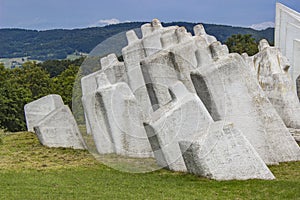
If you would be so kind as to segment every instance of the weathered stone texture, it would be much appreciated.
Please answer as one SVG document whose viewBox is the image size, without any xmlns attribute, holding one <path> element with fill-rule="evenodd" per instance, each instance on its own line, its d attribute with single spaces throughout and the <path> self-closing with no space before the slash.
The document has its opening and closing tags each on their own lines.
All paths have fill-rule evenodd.
<svg viewBox="0 0 300 200">
<path fill-rule="evenodd" d="M 62 98 L 58 95 L 49 95 L 35 101 L 32 103 L 26 104 L 24 108 L 26 118 L 27 130 L 32 132 L 34 131 L 33 127 L 43 118 L 56 109 L 61 107 L 64 106 Z"/>
<path fill-rule="evenodd" d="M 25 105 L 25 114 L 27 123 L 28 131 L 34 131 L 38 137 L 40 142 L 44 145 L 50 147 L 67 147 L 77 149 L 86 149 L 84 142 L 71 111 L 68 106 L 65 106 L 60 96 L 58 95 L 49 95 L 44 97 Z"/>
<path fill-rule="evenodd" d="M 252 179 L 276 179 L 252 146 L 244 136 L 230 123 L 226 123 L 223 121 L 212 123 L 206 132 L 199 134 L 199 137 L 194 140 L 187 139 L 179 142 L 183 157 L 188 170 L 191 173 L 209 178 L 219 180 L 230 180 L 235 179 L 239 180 Z"/>
<path fill-rule="evenodd" d="M 78 149 L 85 149 L 85 146 L 75 120 L 68 106 L 64 106 L 57 109 L 48 115 L 44 118 L 35 126 L 34 125 L 34 130 L 38 137 L 40 142 L 44 145 L 50 147 L 62 147 Z"/>
<path fill-rule="evenodd" d="M 280 52 L 277 48 L 269 46 L 268 42 L 265 40 L 261 40 L 259 46 L 259 53 L 253 56 L 254 69 L 255 69 L 258 80 L 262 88 L 270 101 L 288 128 L 300 129 L 300 104 L 297 95 L 295 85 L 290 77 L 289 73 L 290 65 L 287 60 Z"/>
<path fill-rule="evenodd" d="M 202 102 L 200 100 L 195 94 L 189 92 L 182 83 L 178 82 L 170 88 L 173 100 L 153 113 L 151 119 L 145 125 L 146 130 L 156 159 L 159 166 L 176 171 L 186 171 L 186 167 L 183 160 L 179 146 L 179 141 L 186 138 L 190 138 L 192 140 L 198 137 L 198 133 L 205 132 L 213 121 Z"/>
</svg>

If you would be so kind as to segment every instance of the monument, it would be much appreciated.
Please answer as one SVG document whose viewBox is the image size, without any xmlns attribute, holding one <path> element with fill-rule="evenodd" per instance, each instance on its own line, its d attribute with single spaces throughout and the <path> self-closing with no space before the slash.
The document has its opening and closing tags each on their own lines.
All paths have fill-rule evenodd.
<svg viewBox="0 0 300 200">
<path fill-rule="evenodd" d="M 83 139 L 78 128 L 75 120 L 71 111 L 68 106 L 64 105 L 62 98 L 58 95 L 48 95 L 25 105 L 24 109 L 25 113 L 28 131 L 34 132 L 36 133 L 41 144 L 50 147 L 65 147 L 77 149 L 85 149 L 86 147 Z"/>
<path fill-rule="evenodd" d="M 300 149 L 289 129 L 294 133 L 300 129 L 299 101 L 297 97 L 295 86 L 289 74 L 290 66 L 285 54 L 290 46 L 285 46 L 283 55 L 276 47 L 271 47 L 266 40 L 259 41 L 259 53 L 251 57 L 246 54 L 229 53 L 227 46 L 220 43 L 215 37 L 208 35 L 201 24 L 194 26 L 194 36 L 183 27 L 174 26 L 164 27 L 157 18 L 141 26 L 142 38 L 138 37 L 133 29 L 126 33 L 128 45 L 121 49 L 124 61 L 120 62 L 115 54 L 106 55 L 100 59 L 101 69 L 83 77 L 81 81 L 83 106 L 87 133 L 93 138 L 97 154 L 136 158 L 150 158 L 154 157 L 159 167 L 175 171 L 182 171 L 218 180 L 275 179 L 267 165 L 300 160 Z M 25 106 L 28 131 L 34 129 L 42 143 L 49 146 L 72 146 L 78 148 L 85 148 L 79 143 L 82 139 L 70 110 L 62 102 L 60 96 L 52 95 L 33 102 Z M 279 26 L 285 30 L 289 26 L 283 25 L 287 20 L 297 24 L 297 15 L 282 8 Z M 292 36 L 282 36 L 283 32 L 277 33 L 277 43 L 286 45 L 282 38 L 291 40 Z M 283 6 L 277 3 L 278 11 Z M 293 23 L 294 28 L 298 25 Z"/>
<path fill-rule="evenodd" d="M 298 115 L 290 107 L 297 108 L 299 102 L 295 101 L 295 93 L 287 75 L 289 67 L 284 56 L 263 41 L 259 44 L 260 52 L 253 57 L 236 54 L 229 54 L 227 47 L 206 33 L 202 24 L 194 27 L 194 36 L 183 27 L 173 26 L 164 28 L 158 20 L 154 19 L 151 23 L 145 24 L 141 27 L 142 38 L 138 38 L 133 30 L 126 32 L 128 44 L 122 51 L 124 62 L 118 61 L 116 55 L 111 54 L 101 59 L 102 69 L 92 74 L 82 78 L 83 102 L 88 126 L 100 154 L 112 153 L 134 157 L 149 157 L 154 156 L 159 166 L 176 171 L 186 171 L 218 180 L 241 179 L 274 179 L 274 177 L 265 164 L 277 164 L 281 162 L 300 160 L 300 149 L 287 127 L 298 128 Z M 280 63 L 272 63 L 272 70 L 266 71 L 263 63 L 280 59 Z M 279 87 L 283 84 L 290 95 L 286 96 Z M 268 80 L 273 87 L 264 87 L 264 80 Z M 261 66 L 265 71 L 257 71 L 257 65 Z"/>
</svg>

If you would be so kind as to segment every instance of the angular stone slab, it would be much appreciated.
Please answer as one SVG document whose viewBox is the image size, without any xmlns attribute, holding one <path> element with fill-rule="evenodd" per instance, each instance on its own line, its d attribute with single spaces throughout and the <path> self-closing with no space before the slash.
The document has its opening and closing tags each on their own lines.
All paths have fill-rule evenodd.
<svg viewBox="0 0 300 200">
<path fill-rule="evenodd" d="M 85 149 L 85 146 L 75 120 L 68 106 L 64 106 L 55 110 L 49 114 L 44 118 L 34 127 L 34 131 L 35 131 L 41 143 L 42 144 L 49 147 L 62 147 L 78 149 Z"/>
<path fill-rule="evenodd" d="M 98 75 L 102 72 L 99 71 L 97 71 L 93 73 L 83 77 L 81 80 L 82 97 L 81 99 L 84 110 L 85 119 L 86 125 L 87 134 L 91 134 L 92 132 L 92 127 L 91 129 L 92 123 L 92 113 L 93 107 L 90 107 L 90 105 L 94 105 L 95 100 L 95 96 L 94 93 L 97 88 L 96 77 Z"/>
<path fill-rule="evenodd" d="M 87 94 L 82 97 L 82 101 L 86 118 L 86 126 L 89 127 L 89 132 L 87 133 L 92 135 L 98 152 L 102 154 L 106 154 L 113 153 L 115 152 L 111 137 L 107 129 L 107 121 L 105 120 L 99 120 L 101 119 L 105 119 L 106 113 L 103 113 L 101 109 L 101 105 L 96 94 L 97 93 L 89 93 L 91 94 Z"/>
<path fill-rule="evenodd" d="M 277 48 L 271 47 L 266 40 L 261 40 L 259 44 L 259 52 L 253 56 L 253 62 L 254 68 L 256 72 L 256 76 L 261 87 L 264 91 L 270 101 L 288 128 L 300 129 L 300 105 L 295 86 L 289 74 L 290 65 L 286 57 L 283 56 Z"/>
<path fill-rule="evenodd" d="M 101 154 L 101 148 L 107 141 L 102 141 L 98 140 L 99 136 L 104 134 L 110 138 L 115 154 L 133 157 L 152 157 L 153 155 L 152 150 L 145 131 L 143 127 L 141 111 L 135 98 L 127 84 L 123 82 L 114 84 L 111 84 L 103 72 L 101 75 L 97 77 L 98 88 L 96 91 L 96 99 L 97 103 L 94 109 L 101 114 L 96 116 L 96 123 L 103 125 L 102 130 L 105 132 L 100 132 L 94 135 L 97 149 Z"/>
<path fill-rule="evenodd" d="M 176 171 L 185 171 L 187 170 L 182 157 L 178 142 L 179 141 L 186 138 L 190 138 L 191 140 L 197 136 L 199 130 L 205 131 L 206 129 L 213 121 L 200 99 L 194 94 L 189 92 L 182 83 L 178 82 L 174 86 L 170 88 L 173 97 L 173 101 L 154 112 L 151 118 L 152 119 L 145 124 L 145 128 L 157 162 L 159 166 L 165 168 Z"/>
<path fill-rule="evenodd" d="M 145 120 L 150 114 L 158 107 L 156 103 L 157 102 L 153 102 L 153 94 L 149 93 L 149 87 L 152 87 L 152 83 L 149 77 L 144 76 L 145 73 L 141 70 L 140 64 L 145 58 L 150 57 L 158 52 L 162 51 L 163 46 L 173 42 L 174 38 L 177 42 L 177 37 L 172 37 L 171 41 L 169 38 L 161 42 L 162 35 L 171 35 L 175 33 L 175 29 L 179 27 L 176 26 L 164 27 L 163 28 L 159 20 L 155 19 L 150 23 L 144 24 L 141 29 L 143 37 L 139 40 L 133 31 L 128 31 L 126 35 L 127 35 L 128 45 L 122 49 L 122 53 L 124 58 L 124 62 L 127 69 L 128 78 L 129 82 L 128 82 L 131 89 L 138 101 L 144 112 Z"/>
<path fill-rule="evenodd" d="M 94 130 L 95 128 L 95 124 L 92 124 L 94 119 L 95 114 L 93 113 L 94 107 L 93 107 L 95 100 L 95 92 L 98 86 L 96 81 L 96 77 L 102 73 L 105 73 L 109 79 L 111 83 L 124 82 L 122 81 L 127 82 L 127 77 L 126 70 L 124 64 L 124 63 L 118 61 L 118 60 L 115 54 L 109 54 L 108 56 L 104 57 L 100 60 L 101 66 L 101 70 L 95 72 L 85 76 L 81 79 L 82 96 L 82 100 L 83 106 L 85 110 L 85 118 L 87 130 L 88 134 L 91 134 L 92 130 L 91 131 L 91 126 L 94 126 Z M 110 153 L 110 150 L 106 151 Z"/>
<path fill-rule="evenodd" d="M 153 111 L 146 87 L 147 83 L 144 79 L 140 65 L 141 60 L 145 58 L 146 57 L 143 45 L 141 40 L 138 39 L 134 31 L 132 30 L 126 33 L 126 34 L 128 42 L 128 46 L 124 47 L 122 50 L 122 54 L 124 59 L 124 63 L 126 67 L 128 80 L 128 84 L 133 93 L 137 99 L 140 106 L 143 110 L 145 114 L 146 115 L 147 115 L 153 112 Z"/>
<path fill-rule="evenodd" d="M 246 138 L 245 138 L 241 132 L 236 129 L 232 123 L 226 123 L 223 121 L 212 123 L 207 132 L 200 134 L 200 137 L 195 140 L 184 139 L 183 141 L 179 141 L 179 145 L 187 168 L 190 173 L 209 178 L 219 180 L 235 180 L 258 179 L 275 179 L 275 177 Z"/>
<path fill-rule="evenodd" d="M 24 108 L 26 120 L 27 128 L 28 131 L 33 132 L 35 132 L 34 131 L 33 127 L 37 125 L 39 121 L 45 117 L 50 113 L 55 110 L 64 106 L 64 104 L 62 98 L 58 95 L 53 94 L 41 98 L 37 100 L 30 103 L 26 104 Z"/>
</svg>

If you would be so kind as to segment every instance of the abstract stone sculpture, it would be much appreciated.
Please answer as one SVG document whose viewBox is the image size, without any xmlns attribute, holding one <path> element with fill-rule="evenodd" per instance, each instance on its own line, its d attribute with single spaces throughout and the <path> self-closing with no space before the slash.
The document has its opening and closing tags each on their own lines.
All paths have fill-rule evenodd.
<svg viewBox="0 0 300 200">
<path fill-rule="evenodd" d="M 126 33 L 128 44 L 122 51 L 124 62 L 119 62 L 113 54 L 101 59 L 102 69 L 82 79 L 83 96 L 82 98 L 88 126 L 100 154 L 112 153 L 134 157 L 148 157 L 152 155 L 149 149 L 150 144 L 158 165 L 176 171 L 185 171 L 220 180 L 239 179 L 273 179 L 274 177 L 264 163 L 271 164 L 276 164 L 280 162 L 300 160 L 300 149 L 288 130 L 286 126 L 297 127 L 298 115 L 287 109 L 282 112 L 292 112 L 284 118 L 278 105 L 292 105 L 291 97 L 284 98 L 279 86 L 286 82 L 285 75 L 280 75 L 278 80 L 271 74 L 276 74 L 271 69 L 268 73 L 256 72 L 257 66 L 274 60 L 274 56 L 284 62 L 284 57 L 272 50 L 263 41 L 260 46 L 260 53 L 255 57 L 241 56 L 237 54 L 229 54 L 228 48 L 206 33 L 202 25 L 194 26 L 194 36 L 187 32 L 185 28 L 176 26 L 164 27 L 155 19 L 150 23 L 144 24 L 141 28 L 143 38 L 138 38 L 133 29 Z M 260 83 L 265 79 L 273 84 L 277 99 L 281 99 L 283 103 L 273 102 L 271 94 Z M 288 67 L 282 62 L 273 66 L 281 69 L 281 74 L 286 73 Z M 292 90 L 287 83 L 286 87 L 292 97 Z M 128 146 L 123 142 L 125 136 Z M 146 134 L 149 141 L 143 139 Z M 220 139 L 227 143 L 218 143 Z M 136 139 L 136 135 L 142 139 Z M 135 137 L 130 138 L 133 133 Z M 141 152 L 146 153 L 141 156 Z M 207 157 L 203 157 L 204 152 Z"/>
<path fill-rule="evenodd" d="M 187 87 L 190 92 L 197 92 L 199 96 L 208 109 L 214 120 L 225 120 L 232 121 L 242 131 L 254 146 L 262 157 L 265 162 L 269 164 L 298 159 L 299 153 L 287 155 L 283 152 L 294 152 L 289 150 L 291 148 L 298 152 L 297 144 L 293 143 L 281 148 L 287 148 L 284 150 L 278 150 L 277 143 L 279 138 L 289 143 L 292 139 L 287 129 L 273 107 L 265 96 L 258 83 L 251 75 L 250 69 L 238 55 L 229 55 L 227 47 L 217 42 L 206 34 L 201 25 L 197 25 L 194 29 L 197 34 L 193 37 L 182 27 L 167 27 L 164 33 L 163 27 L 159 27 L 159 31 L 151 29 L 140 41 L 148 40 L 151 35 L 153 40 L 158 40 L 155 44 L 157 51 L 140 60 L 144 79 L 148 85 L 147 89 L 152 106 L 155 110 L 162 106 L 166 105 L 172 99 L 167 89 L 179 80 Z M 263 102 L 255 104 L 245 95 L 242 100 L 238 94 L 248 93 L 253 98 L 261 98 Z M 231 82 L 223 83 L 226 79 L 230 79 L 240 86 L 235 88 Z M 266 116 L 271 121 L 280 121 L 277 123 L 270 123 L 261 119 L 267 120 Z M 235 103 L 243 104 L 243 111 Z M 204 77 L 202 73 L 210 73 Z M 232 68 L 236 70 L 235 73 L 231 72 Z M 265 110 L 263 113 L 257 113 L 261 110 Z M 151 27 L 150 23 L 144 27 Z M 235 112 L 226 111 L 227 108 Z M 250 79 L 249 83 L 244 81 Z M 258 114 L 247 114 L 254 112 Z M 172 38 L 171 40 L 167 40 L 167 38 Z M 164 41 L 168 41 L 166 45 Z M 226 94 L 230 91 L 230 95 Z M 156 38 L 160 35 L 161 38 Z"/>
<path fill-rule="evenodd" d="M 37 135 L 40 142 L 44 145 L 50 147 L 64 147 L 78 149 L 86 149 L 84 142 L 82 138 L 76 122 L 69 107 L 64 105 L 62 100 L 59 95 L 49 95 L 25 105 L 25 114 L 27 123 L 28 131 L 34 131 Z"/>
</svg>

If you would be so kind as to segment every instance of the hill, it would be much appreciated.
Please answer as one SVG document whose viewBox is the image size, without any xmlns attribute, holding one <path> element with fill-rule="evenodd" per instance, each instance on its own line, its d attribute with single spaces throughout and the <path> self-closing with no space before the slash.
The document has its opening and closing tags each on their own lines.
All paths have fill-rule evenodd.
<svg viewBox="0 0 300 200">
<path fill-rule="evenodd" d="M 58 29 L 42 31 L 19 29 L 0 29 L 0 58 L 5 58 L 28 57 L 32 60 L 36 60 L 63 59 L 67 57 L 67 55 L 77 52 L 89 53 L 96 45 L 108 38 L 118 33 L 132 29 L 138 28 L 146 22 L 131 22 L 129 23 L 125 23 L 110 25 L 103 27 L 98 27 L 68 30 L 62 29 Z M 270 28 L 262 31 L 257 31 L 249 28 L 235 27 L 223 25 L 203 24 L 208 34 L 214 35 L 219 41 L 223 42 L 233 34 L 251 34 L 257 40 L 264 38 L 268 39 L 273 44 L 274 33 L 274 29 Z M 191 32 L 195 23 L 181 22 L 174 22 L 170 23 L 163 23 L 164 26 L 177 25 L 186 27 Z M 122 43 L 127 44 L 123 36 L 122 38 Z"/>
</svg>

